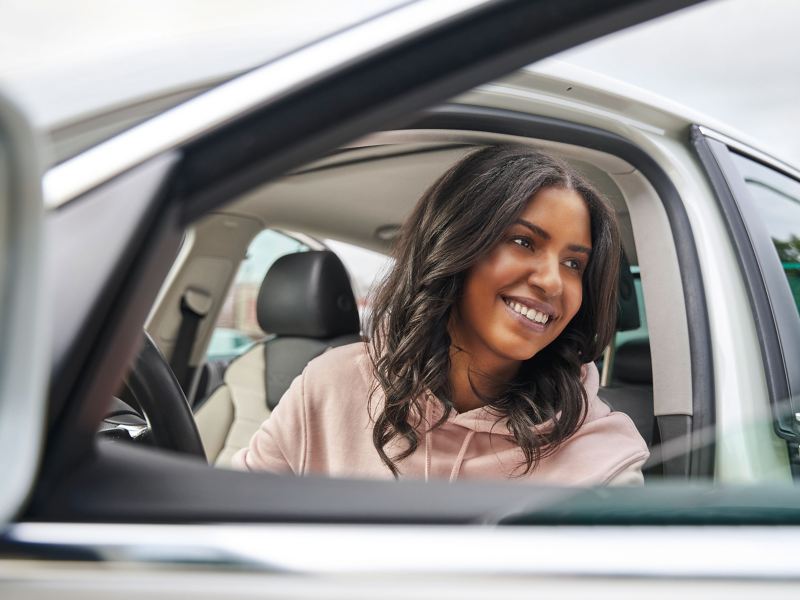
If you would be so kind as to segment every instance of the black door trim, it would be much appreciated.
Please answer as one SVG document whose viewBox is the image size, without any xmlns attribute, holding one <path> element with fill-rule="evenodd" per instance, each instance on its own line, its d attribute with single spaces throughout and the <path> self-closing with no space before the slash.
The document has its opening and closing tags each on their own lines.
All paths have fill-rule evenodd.
<svg viewBox="0 0 800 600">
<path fill-rule="evenodd" d="M 779 328 L 778 323 L 797 319 L 797 311 L 779 259 L 772 244 L 771 237 L 760 217 L 742 176 L 733 161 L 730 148 L 723 142 L 709 136 L 698 126 L 692 126 L 691 140 L 713 188 L 730 236 L 734 245 L 754 316 L 773 415 L 775 433 L 788 443 L 793 476 L 800 477 L 800 458 L 797 453 L 800 436 L 795 415 L 800 409 L 794 395 L 800 391 L 800 362 L 786 358 L 800 356 L 800 329 Z M 764 164 L 760 159 L 735 151 L 753 161 Z M 792 177 L 781 169 L 780 174 Z M 774 170 L 774 165 L 764 165 Z"/>
</svg>

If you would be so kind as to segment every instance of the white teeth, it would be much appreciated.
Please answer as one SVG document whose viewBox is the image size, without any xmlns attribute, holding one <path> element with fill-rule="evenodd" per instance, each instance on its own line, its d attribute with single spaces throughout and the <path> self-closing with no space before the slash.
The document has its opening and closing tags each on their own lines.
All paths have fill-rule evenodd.
<svg viewBox="0 0 800 600">
<path fill-rule="evenodd" d="M 517 302 L 511 301 L 506 302 L 510 308 L 530 320 L 542 324 L 549 322 L 549 315 L 546 314 L 527 307 Z"/>
</svg>

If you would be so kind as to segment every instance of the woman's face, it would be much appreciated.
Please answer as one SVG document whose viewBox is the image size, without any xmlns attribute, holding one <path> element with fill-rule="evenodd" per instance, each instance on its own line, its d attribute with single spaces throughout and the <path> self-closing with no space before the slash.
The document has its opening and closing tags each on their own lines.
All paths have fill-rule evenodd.
<svg viewBox="0 0 800 600">
<path fill-rule="evenodd" d="M 592 244 L 589 211 L 583 198 L 573 190 L 552 187 L 541 190 L 533 196 L 517 222 L 508 229 L 494 249 L 468 272 L 465 281 L 464 292 L 450 325 L 450 332 L 453 343 L 470 354 L 473 364 L 489 372 L 517 366 L 519 362 L 530 358 L 557 338 L 578 311 L 582 302 L 582 277 L 588 262 Z"/>
</svg>

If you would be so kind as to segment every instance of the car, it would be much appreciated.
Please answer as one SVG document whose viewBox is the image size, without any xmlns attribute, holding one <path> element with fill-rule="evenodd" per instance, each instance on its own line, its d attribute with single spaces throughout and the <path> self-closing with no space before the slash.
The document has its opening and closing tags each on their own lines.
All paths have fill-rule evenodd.
<svg viewBox="0 0 800 600">
<path fill-rule="evenodd" d="M 5 100 L 0 108 L 5 189 L 3 242 L 8 263 L 2 278 L 0 445 L 6 457 L 0 547 L 0 588 L 4 595 L 157 596 L 400 596 L 583 594 L 791 593 L 800 571 L 791 551 L 800 519 L 798 406 L 800 320 L 793 290 L 797 290 L 800 173 L 730 128 L 648 93 L 557 62 L 532 62 L 592 38 L 693 3 L 688 1 L 419 1 L 397 6 L 271 60 L 51 167 L 41 177 L 38 140 L 24 111 Z M 399 226 L 426 187 L 466 152 L 497 142 L 516 142 L 552 151 L 577 167 L 611 200 L 620 221 L 626 260 L 621 279 L 620 332 L 602 359 L 603 398 L 615 408 L 629 413 L 653 451 L 643 488 L 558 488 L 507 482 L 382 482 L 240 473 L 223 467 L 277 400 L 264 376 L 264 345 L 244 351 L 221 373 L 208 353 L 215 331 L 241 327 L 252 336 L 253 283 L 241 269 L 267 239 L 269 251 L 254 268 L 270 294 L 268 267 L 279 258 L 334 248 L 333 239 L 386 256 Z M 260 390 L 261 413 L 207 413 L 219 383 L 249 355 L 262 360 L 246 384 Z M 237 288 L 243 303 L 242 319 L 224 318 L 226 301 Z"/>
<path fill-rule="evenodd" d="M 250 337 L 235 329 L 220 327 L 214 329 L 207 353 L 207 357 L 212 360 L 229 360 L 248 348 L 254 340 Z"/>
</svg>

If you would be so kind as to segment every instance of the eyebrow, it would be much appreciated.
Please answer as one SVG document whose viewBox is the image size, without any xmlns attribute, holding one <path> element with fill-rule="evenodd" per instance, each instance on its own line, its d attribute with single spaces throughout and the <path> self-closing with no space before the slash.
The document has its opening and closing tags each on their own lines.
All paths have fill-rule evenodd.
<svg viewBox="0 0 800 600">
<path fill-rule="evenodd" d="M 526 227 L 532 231 L 536 235 L 546 240 L 550 240 L 551 236 L 549 233 L 540 227 L 524 219 L 518 219 L 516 223 Z M 586 246 L 575 244 L 569 244 L 568 249 L 574 252 L 579 252 L 587 255 L 591 255 L 592 249 Z"/>
</svg>

